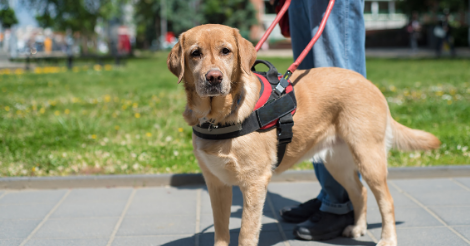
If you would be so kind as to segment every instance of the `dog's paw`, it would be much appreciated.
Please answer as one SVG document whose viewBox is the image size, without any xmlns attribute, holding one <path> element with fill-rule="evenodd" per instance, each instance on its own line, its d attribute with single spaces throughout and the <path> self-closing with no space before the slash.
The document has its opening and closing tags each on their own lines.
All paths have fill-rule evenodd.
<svg viewBox="0 0 470 246">
<path fill-rule="evenodd" d="M 345 228 L 342 234 L 344 237 L 357 238 L 358 238 L 365 235 L 367 229 L 366 226 L 362 225 L 350 225 Z"/>
<path fill-rule="evenodd" d="M 397 242 L 394 240 L 387 240 L 381 239 L 377 244 L 376 246 L 397 246 Z"/>
</svg>

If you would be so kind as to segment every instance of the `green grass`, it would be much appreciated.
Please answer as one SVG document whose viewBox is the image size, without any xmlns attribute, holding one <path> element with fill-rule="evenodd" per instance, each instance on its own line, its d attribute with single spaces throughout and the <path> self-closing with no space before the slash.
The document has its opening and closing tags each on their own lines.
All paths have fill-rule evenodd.
<svg viewBox="0 0 470 246">
<path fill-rule="evenodd" d="M 155 58 L 146 60 L 130 60 L 125 68 L 114 68 L 110 71 L 85 69 L 79 71 L 50 74 L 36 74 L 0 75 L 0 176 L 59 175 L 103 173 L 155 173 L 200 172 L 192 152 L 191 128 L 186 125 L 181 115 L 185 104 L 184 90 L 174 76 L 166 70 L 166 54 L 159 54 Z M 369 59 L 367 63 L 368 78 L 380 88 L 387 98 L 394 118 L 405 125 L 429 131 L 438 136 L 443 143 L 442 148 L 436 151 L 408 153 L 391 151 L 389 166 L 416 166 L 470 164 L 470 106 L 470 60 L 391 60 Z M 291 59 L 269 58 L 282 71 L 289 66 Z M 310 164 L 302 163 L 296 169 L 311 168 Z"/>
</svg>

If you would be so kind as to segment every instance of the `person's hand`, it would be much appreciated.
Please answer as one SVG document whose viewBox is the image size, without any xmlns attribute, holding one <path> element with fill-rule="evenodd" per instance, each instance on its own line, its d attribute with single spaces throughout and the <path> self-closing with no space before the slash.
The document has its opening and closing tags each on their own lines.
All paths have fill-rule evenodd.
<svg viewBox="0 0 470 246">
<path fill-rule="evenodd" d="M 271 0 L 269 1 L 271 5 L 274 5 L 275 0 Z"/>
</svg>

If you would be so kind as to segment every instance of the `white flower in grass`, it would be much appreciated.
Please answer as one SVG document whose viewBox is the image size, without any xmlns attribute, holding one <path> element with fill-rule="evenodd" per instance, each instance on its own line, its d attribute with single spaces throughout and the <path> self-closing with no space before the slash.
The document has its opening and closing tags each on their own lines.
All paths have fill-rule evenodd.
<svg viewBox="0 0 470 246">
<path fill-rule="evenodd" d="M 171 136 L 167 136 L 165 139 L 166 142 L 168 142 L 172 141 L 172 137 Z"/>
<path fill-rule="evenodd" d="M 452 100 L 452 96 L 448 95 L 449 94 L 444 94 L 443 96 L 442 94 L 442 99 L 445 100 Z"/>
<path fill-rule="evenodd" d="M 141 166 L 137 163 L 136 163 L 132 166 L 134 170 L 138 170 L 140 167 Z"/>
<path fill-rule="evenodd" d="M 125 170 L 129 167 L 127 166 L 129 165 L 125 164 L 120 166 L 121 170 Z"/>
<path fill-rule="evenodd" d="M 179 152 L 178 154 L 178 151 L 174 150 L 176 151 L 173 152 L 174 156 L 178 156 Z"/>
</svg>

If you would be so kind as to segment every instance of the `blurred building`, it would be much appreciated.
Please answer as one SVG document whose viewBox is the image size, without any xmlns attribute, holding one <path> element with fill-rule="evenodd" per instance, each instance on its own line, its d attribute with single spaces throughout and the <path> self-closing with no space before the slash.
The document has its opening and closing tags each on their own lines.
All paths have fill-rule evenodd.
<svg viewBox="0 0 470 246">
<path fill-rule="evenodd" d="M 375 30 L 398 29 L 404 27 L 408 22 L 406 15 L 396 9 L 396 0 L 365 0 L 364 12 L 365 26 L 367 31 Z M 268 0 L 251 0 L 253 4 L 258 11 L 258 18 L 261 24 L 253 27 L 251 31 L 251 37 L 254 41 L 260 39 L 264 32 L 274 20 L 276 16 L 275 10 Z M 279 26 L 276 26 L 269 38 L 271 41 L 285 39 L 281 34 Z"/>
</svg>

